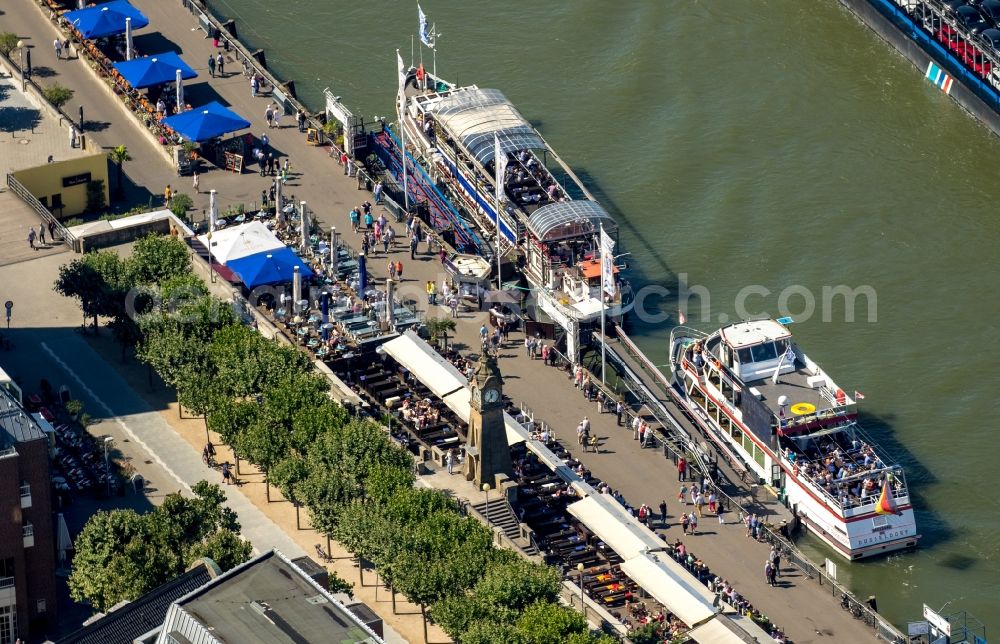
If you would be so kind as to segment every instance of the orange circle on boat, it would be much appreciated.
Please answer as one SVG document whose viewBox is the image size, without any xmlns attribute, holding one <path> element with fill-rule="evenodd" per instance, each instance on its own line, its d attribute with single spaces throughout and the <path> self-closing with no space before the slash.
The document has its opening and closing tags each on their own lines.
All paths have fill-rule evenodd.
<svg viewBox="0 0 1000 644">
<path fill-rule="evenodd" d="M 811 403 L 802 402 L 794 404 L 789 408 L 791 412 L 796 415 L 805 415 L 810 414 L 816 411 L 816 406 Z"/>
</svg>

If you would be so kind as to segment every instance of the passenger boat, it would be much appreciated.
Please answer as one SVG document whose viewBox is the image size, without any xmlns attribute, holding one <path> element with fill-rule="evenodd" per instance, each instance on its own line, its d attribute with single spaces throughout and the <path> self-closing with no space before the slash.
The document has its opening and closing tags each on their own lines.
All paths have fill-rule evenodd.
<svg viewBox="0 0 1000 644">
<path fill-rule="evenodd" d="M 404 100 L 396 105 L 406 146 L 431 177 L 444 185 L 455 206 L 491 241 L 489 252 L 500 257 L 520 268 L 535 299 L 532 317 L 545 316 L 566 331 L 567 355 L 575 361 L 579 348 L 580 330 L 601 320 L 602 313 L 612 320 L 621 320 L 631 297 L 630 287 L 617 277 L 620 267 L 613 267 L 614 294 L 602 290 L 600 243 L 602 232 L 617 243 L 618 225 L 574 173 L 500 91 L 471 85 L 460 87 L 411 68 L 406 75 Z M 503 177 L 496 171 L 496 150 L 502 155 Z M 498 178 L 503 188 L 497 190 Z"/>
<path fill-rule="evenodd" d="M 676 385 L 682 392 L 681 399 L 706 435 L 756 479 L 783 491 L 789 505 L 811 531 L 849 560 L 855 560 L 915 546 L 919 538 L 903 468 L 889 460 L 859 427 L 856 399 L 840 388 L 826 372 L 796 345 L 786 325 L 771 319 L 735 323 L 708 334 L 682 326 L 672 331 L 670 359 Z"/>
<path fill-rule="evenodd" d="M 928 80 L 956 101 L 971 114 L 986 125 L 996 134 L 1000 135 L 1000 6 L 992 0 L 840 0 L 843 5 L 914 64 Z"/>
</svg>

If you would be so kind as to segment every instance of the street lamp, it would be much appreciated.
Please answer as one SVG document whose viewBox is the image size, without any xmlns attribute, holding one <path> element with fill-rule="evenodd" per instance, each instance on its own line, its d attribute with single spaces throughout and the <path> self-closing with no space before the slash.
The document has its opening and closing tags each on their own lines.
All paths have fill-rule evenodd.
<svg viewBox="0 0 1000 644">
<path fill-rule="evenodd" d="M 19 51 L 20 70 L 21 74 L 22 86 L 22 92 L 26 91 L 26 81 L 24 61 L 24 44 L 23 40 L 18 40 L 16 45 Z"/>
<path fill-rule="evenodd" d="M 580 597 L 581 603 L 581 612 L 586 614 L 584 599 L 584 588 L 583 577 L 585 568 L 583 563 L 577 563 L 577 570 L 579 574 Z"/>
<path fill-rule="evenodd" d="M 486 496 L 486 518 L 488 527 L 492 528 L 489 514 L 489 502 L 488 493 L 490 489 L 490 483 L 482 483 L 482 489 Z"/>
<path fill-rule="evenodd" d="M 113 444 L 113 437 L 108 436 L 103 439 L 104 456 L 105 460 L 106 470 L 105 474 L 107 479 L 109 497 L 112 493 L 111 486 L 111 480 L 108 450 L 110 444 Z"/>
</svg>

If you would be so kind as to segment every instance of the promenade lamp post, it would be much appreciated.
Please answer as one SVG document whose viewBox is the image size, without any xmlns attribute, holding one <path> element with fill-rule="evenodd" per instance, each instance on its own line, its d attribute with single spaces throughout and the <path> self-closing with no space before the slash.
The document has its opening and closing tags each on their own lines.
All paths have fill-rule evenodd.
<svg viewBox="0 0 1000 644">
<path fill-rule="evenodd" d="M 106 469 L 106 473 L 108 484 L 108 492 L 110 497 L 112 493 L 111 484 L 111 477 L 110 475 L 111 471 L 109 461 L 109 456 L 108 452 L 109 446 L 113 444 L 113 437 L 108 436 L 103 439 L 104 454 Z"/>
<path fill-rule="evenodd" d="M 492 528 L 490 520 L 489 501 L 488 495 L 490 488 L 490 483 L 482 483 L 482 489 L 486 496 L 486 518 L 488 527 Z"/>
<path fill-rule="evenodd" d="M 22 92 L 26 91 L 26 74 L 24 60 L 24 49 L 25 45 L 23 40 L 18 40 L 16 44 L 19 52 L 19 57 L 22 86 Z"/>
<path fill-rule="evenodd" d="M 581 612 L 586 615 L 584 595 L 584 584 L 583 580 L 585 567 L 583 563 L 577 563 L 577 570 L 579 574 L 580 597 L 581 603 Z"/>
</svg>

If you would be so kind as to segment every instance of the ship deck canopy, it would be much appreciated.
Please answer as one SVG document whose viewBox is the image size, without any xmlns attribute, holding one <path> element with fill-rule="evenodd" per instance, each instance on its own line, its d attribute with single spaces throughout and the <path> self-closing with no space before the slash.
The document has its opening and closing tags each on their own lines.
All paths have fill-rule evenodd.
<svg viewBox="0 0 1000 644">
<path fill-rule="evenodd" d="M 596 234 L 601 224 L 608 233 L 613 235 L 617 228 L 616 222 L 599 203 L 589 200 L 573 200 L 553 203 L 540 207 L 532 213 L 527 224 L 528 230 L 541 242 L 557 242 L 564 239 Z"/>
<path fill-rule="evenodd" d="M 514 153 L 528 149 L 545 149 L 544 142 L 536 131 L 499 90 L 468 87 L 453 92 L 427 106 L 438 122 L 452 135 L 480 165 L 484 165 L 494 158 L 494 134 L 499 139 L 501 150 L 506 153 Z"/>
</svg>

